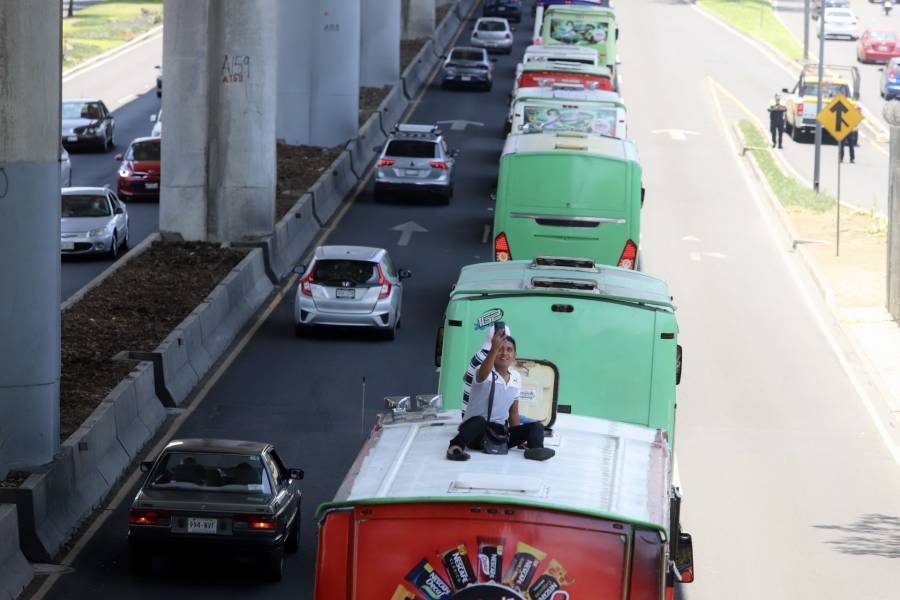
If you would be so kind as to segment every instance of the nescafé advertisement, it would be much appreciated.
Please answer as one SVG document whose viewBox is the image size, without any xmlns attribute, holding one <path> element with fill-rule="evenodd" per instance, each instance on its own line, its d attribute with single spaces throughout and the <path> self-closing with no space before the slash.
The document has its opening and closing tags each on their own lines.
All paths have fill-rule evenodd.
<svg viewBox="0 0 900 600">
<path fill-rule="evenodd" d="M 601 135 L 616 136 L 617 112 L 616 108 L 560 107 L 550 107 L 526 105 L 523 110 L 523 124 L 541 131 L 573 131 Z"/>
</svg>

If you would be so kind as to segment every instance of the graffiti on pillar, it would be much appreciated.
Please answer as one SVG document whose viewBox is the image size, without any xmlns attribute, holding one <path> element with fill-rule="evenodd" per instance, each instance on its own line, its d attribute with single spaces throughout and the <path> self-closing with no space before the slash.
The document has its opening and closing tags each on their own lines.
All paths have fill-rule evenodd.
<svg viewBox="0 0 900 600">
<path fill-rule="evenodd" d="M 250 64 L 251 60 L 249 55 L 231 55 L 225 54 L 221 70 L 222 83 L 241 83 L 250 78 Z"/>
<path fill-rule="evenodd" d="M 325 23 L 324 27 L 324 31 L 332 32 L 336 32 L 340 30 L 340 26 L 339 23 Z M 329 10 L 323 10 L 323 17 L 327 17 L 331 16 Z"/>
</svg>

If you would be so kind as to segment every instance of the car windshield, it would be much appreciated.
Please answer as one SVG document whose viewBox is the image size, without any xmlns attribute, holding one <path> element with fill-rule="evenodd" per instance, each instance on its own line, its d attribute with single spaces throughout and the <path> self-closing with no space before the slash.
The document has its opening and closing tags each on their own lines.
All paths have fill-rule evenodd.
<svg viewBox="0 0 900 600">
<path fill-rule="evenodd" d="M 168 452 L 158 463 L 148 479 L 150 487 L 154 489 L 166 489 L 191 491 L 200 489 L 227 492 L 251 493 L 269 495 L 273 492 L 267 473 L 264 469 L 260 456 L 243 454 L 188 452 Z"/>
<path fill-rule="evenodd" d="M 157 142 L 138 142 L 131 145 L 131 146 L 126 157 L 127 160 L 138 161 L 160 161 L 160 144 Z"/>
<path fill-rule="evenodd" d="M 431 141 L 409 140 L 399 139 L 390 141 L 386 150 L 386 155 L 396 157 L 423 158 L 437 158 L 437 144 Z"/>
<path fill-rule="evenodd" d="M 501 21 L 480 21 L 477 28 L 480 31 L 494 32 L 506 30 L 506 24 Z"/>
<path fill-rule="evenodd" d="M 848 86 L 844 84 L 826 83 L 823 87 L 822 93 L 824 98 L 831 98 L 838 94 L 841 94 L 848 97 L 850 96 L 850 91 Z M 807 96 L 818 96 L 818 84 L 812 83 L 808 83 L 803 86 L 802 95 Z"/>
<path fill-rule="evenodd" d="M 878 41 L 896 41 L 897 35 L 892 32 L 875 31 L 870 33 L 870 39 Z"/>
<path fill-rule="evenodd" d="M 62 119 L 90 119 L 95 120 L 101 118 L 102 114 L 99 103 L 93 102 L 70 101 L 62 103 Z"/>
<path fill-rule="evenodd" d="M 379 280 L 379 273 L 376 263 L 366 261 L 343 259 L 325 259 L 316 261 L 313 279 L 316 283 L 332 286 L 341 286 L 345 281 L 353 285 L 376 285 Z"/>
<path fill-rule="evenodd" d="M 450 61 L 483 61 L 484 56 L 482 52 L 477 50 L 461 49 L 454 49 L 450 55 Z"/>
<path fill-rule="evenodd" d="M 110 216 L 110 209 L 106 197 L 101 195 L 62 195 L 61 216 L 64 218 L 70 218 L 87 217 L 85 218 Z"/>
</svg>

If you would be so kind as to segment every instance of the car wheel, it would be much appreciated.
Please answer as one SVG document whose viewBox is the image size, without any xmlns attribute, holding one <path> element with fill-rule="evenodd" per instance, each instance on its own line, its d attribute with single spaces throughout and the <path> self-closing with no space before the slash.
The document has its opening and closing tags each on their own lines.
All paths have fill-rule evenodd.
<svg viewBox="0 0 900 600">
<path fill-rule="evenodd" d="M 299 509 L 287 535 L 284 548 L 287 553 L 295 553 L 299 550 L 300 542 L 300 531 L 299 527 L 300 517 Z"/>
<path fill-rule="evenodd" d="M 492 87 L 492 81 L 488 82 L 484 89 L 484 90 L 488 92 L 491 91 Z"/>
<path fill-rule="evenodd" d="M 121 245 L 121 249 L 126 251 L 129 249 L 130 241 L 130 227 L 126 226 L 124 238 Z"/>
<path fill-rule="evenodd" d="M 798 128 L 793 126 L 792 125 L 790 133 L 790 136 L 793 141 L 798 142 L 799 140 L 799 135 Z"/>
<path fill-rule="evenodd" d="M 388 329 L 382 330 L 382 336 L 385 340 L 392 341 L 396 339 L 397 331 L 397 325 L 395 322 L 395 325 Z"/>
<path fill-rule="evenodd" d="M 109 258 L 115 261 L 118 257 L 119 245 L 116 233 L 114 232 L 112 237 L 111 246 L 108 252 Z"/>
<path fill-rule="evenodd" d="M 270 581 L 277 582 L 282 580 L 283 574 L 284 550 L 283 546 L 276 549 L 276 550 L 265 556 L 265 569 L 264 567 L 266 578 Z"/>
</svg>

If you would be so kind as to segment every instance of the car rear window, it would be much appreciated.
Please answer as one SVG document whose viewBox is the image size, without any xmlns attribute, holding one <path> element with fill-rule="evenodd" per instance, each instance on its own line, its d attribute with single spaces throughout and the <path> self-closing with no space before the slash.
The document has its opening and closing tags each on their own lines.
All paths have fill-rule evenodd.
<svg viewBox="0 0 900 600">
<path fill-rule="evenodd" d="M 269 495 L 273 491 L 259 455 L 250 455 L 223 453 L 170 452 L 161 459 L 148 479 L 150 487 L 156 489 L 195 490 L 201 489 L 228 492 L 252 493 Z"/>
<path fill-rule="evenodd" d="M 897 33 L 880 31 L 875 31 L 870 33 L 870 38 L 874 40 L 883 41 L 896 41 L 897 37 Z"/>
<path fill-rule="evenodd" d="M 431 141 L 411 140 L 404 140 L 391 140 L 388 145 L 385 155 L 397 157 L 422 158 L 435 158 L 438 156 L 437 151 L 437 144 Z"/>
<path fill-rule="evenodd" d="M 367 261 L 340 259 L 325 259 L 316 262 L 313 277 L 314 282 L 325 285 L 338 286 L 347 281 L 353 285 L 376 285 L 380 279 L 376 263 Z"/>
<path fill-rule="evenodd" d="M 490 32 L 505 31 L 506 29 L 506 24 L 500 21 L 480 21 L 477 28 L 480 31 L 486 31 Z"/>
<path fill-rule="evenodd" d="M 88 218 L 110 216 L 110 209 L 106 197 L 101 195 L 62 195 L 61 214 L 62 218 L 83 217 Z"/>
<path fill-rule="evenodd" d="M 128 160 L 139 161 L 160 161 L 161 144 L 157 142 L 140 142 L 138 143 L 134 143 L 129 150 L 127 158 Z"/>
<path fill-rule="evenodd" d="M 451 60 L 468 61 L 483 61 L 484 57 L 483 53 L 481 51 L 464 49 L 454 49 L 451 53 L 450 58 Z"/>
</svg>

